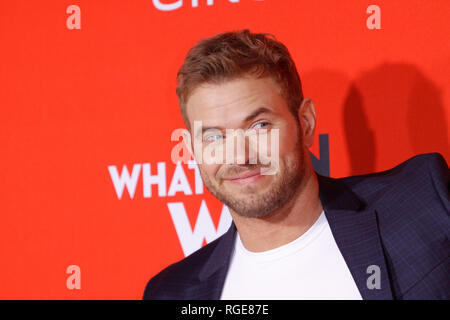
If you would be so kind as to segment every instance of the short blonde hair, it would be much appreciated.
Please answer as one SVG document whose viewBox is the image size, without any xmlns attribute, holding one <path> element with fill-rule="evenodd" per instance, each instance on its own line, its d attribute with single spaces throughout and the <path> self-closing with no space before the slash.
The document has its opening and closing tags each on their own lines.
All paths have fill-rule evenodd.
<svg viewBox="0 0 450 320">
<path fill-rule="evenodd" d="M 249 75 L 259 78 L 270 76 L 280 85 L 282 95 L 286 101 L 289 108 L 296 118 L 298 109 L 303 99 L 303 95 L 301 81 L 294 62 L 287 48 L 271 34 L 265 33 L 252 33 L 247 29 L 223 33 L 201 40 L 189 50 L 183 64 L 177 74 L 177 84 L 176 91 L 180 108 L 185 124 L 189 128 L 189 122 L 186 112 L 186 105 L 190 95 L 196 87 L 204 83 L 220 84 L 222 82 Z"/>
</svg>

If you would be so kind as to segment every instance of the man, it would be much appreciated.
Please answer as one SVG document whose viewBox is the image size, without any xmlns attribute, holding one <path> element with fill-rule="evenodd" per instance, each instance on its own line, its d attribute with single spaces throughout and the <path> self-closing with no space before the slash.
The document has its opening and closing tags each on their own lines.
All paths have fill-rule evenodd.
<svg viewBox="0 0 450 320">
<path fill-rule="evenodd" d="M 198 161 L 196 143 L 221 144 L 236 137 L 227 134 L 229 129 L 260 132 L 264 130 L 279 132 L 277 147 L 276 171 L 272 174 L 263 174 L 268 165 L 254 160 L 247 145 L 239 163 L 198 162 L 203 182 L 212 194 L 229 207 L 234 222 L 225 234 L 182 260 L 166 268 L 149 281 L 143 299 L 450 299 L 449 266 L 449 169 L 443 157 L 436 153 L 417 156 L 388 171 L 375 174 L 337 179 L 328 178 L 315 173 L 307 151 L 313 142 L 316 118 L 313 102 L 303 96 L 300 79 L 295 66 L 285 46 L 266 34 L 254 34 L 245 30 L 221 34 L 201 41 L 190 50 L 178 74 L 177 93 L 183 118 L 192 139 L 189 146 Z M 201 126 L 195 126 L 195 121 L 201 121 Z"/>
</svg>

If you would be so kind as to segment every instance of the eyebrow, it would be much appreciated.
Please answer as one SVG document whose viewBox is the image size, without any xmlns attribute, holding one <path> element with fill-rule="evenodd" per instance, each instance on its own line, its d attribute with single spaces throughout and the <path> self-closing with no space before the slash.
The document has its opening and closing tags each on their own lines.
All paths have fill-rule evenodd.
<svg viewBox="0 0 450 320">
<path fill-rule="evenodd" d="M 250 121 L 255 118 L 259 115 L 265 113 L 271 113 L 273 112 L 269 109 L 265 107 L 260 107 L 253 112 L 244 119 L 244 122 L 246 122 Z"/>
<path fill-rule="evenodd" d="M 272 110 L 269 109 L 265 107 L 260 107 L 254 111 L 245 118 L 243 122 L 248 122 L 252 120 L 258 116 L 264 113 L 273 113 Z M 224 128 L 220 127 L 202 127 L 202 131 L 197 132 L 196 136 L 198 136 L 201 132 L 202 136 L 206 131 L 213 129 L 221 131 Z"/>
</svg>

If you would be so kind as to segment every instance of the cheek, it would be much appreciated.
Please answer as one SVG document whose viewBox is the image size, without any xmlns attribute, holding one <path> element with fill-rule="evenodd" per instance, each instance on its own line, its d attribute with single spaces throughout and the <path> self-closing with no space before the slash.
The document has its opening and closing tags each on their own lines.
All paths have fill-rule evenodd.
<svg viewBox="0 0 450 320">
<path fill-rule="evenodd" d="M 217 172 L 220 167 L 220 165 L 214 164 L 202 164 L 200 165 L 199 166 L 200 171 L 202 175 L 202 176 L 210 181 L 215 181 Z"/>
<path fill-rule="evenodd" d="M 280 155 L 286 154 L 288 153 L 289 154 L 298 149 L 297 138 L 298 137 L 294 134 L 292 135 L 291 135 L 282 140 L 280 138 Z"/>
<path fill-rule="evenodd" d="M 297 130 L 280 130 L 279 133 L 278 144 L 279 156 L 282 157 L 284 155 L 292 153 L 293 150 L 298 148 L 297 144 L 298 142 L 298 134 Z"/>
</svg>

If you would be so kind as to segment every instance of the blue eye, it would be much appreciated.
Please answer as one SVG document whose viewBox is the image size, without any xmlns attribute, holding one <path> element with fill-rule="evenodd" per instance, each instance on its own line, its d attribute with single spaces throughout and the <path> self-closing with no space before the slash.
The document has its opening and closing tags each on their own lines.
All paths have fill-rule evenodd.
<svg viewBox="0 0 450 320">
<path fill-rule="evenodd" d="M 267 127 L 269 124 L 269 122 L 265 121 L 261 121 L 263 122 L 259 122 L 254 125 L 253 128 L 257 129 L 261 129 Z"/>
<path fill-rule="evenodd" d="M 212 135 L 206 136 L 204 138 L 204 141 L 209 142 L 213 142 L 218 140 L 222 138 L 224 136 L 221 134 L 216 134 Z"/>
</svg>

